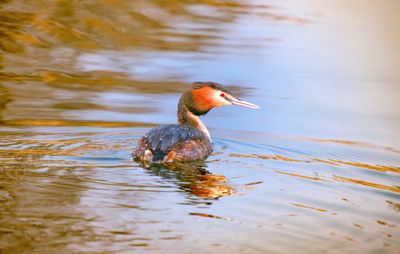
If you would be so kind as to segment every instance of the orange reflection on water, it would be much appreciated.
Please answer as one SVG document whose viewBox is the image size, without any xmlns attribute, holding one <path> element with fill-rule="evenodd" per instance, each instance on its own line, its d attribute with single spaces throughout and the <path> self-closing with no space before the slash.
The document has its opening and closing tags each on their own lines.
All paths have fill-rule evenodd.
<svg viewBox="0 0 400 254">
<path fill-rule="evenodd" d="M 196 216 L 210 218 L 219 219 L 229 221 L 233 220 L 229 218 L 226 218 L 219 216 L 206 213 L 190 212 L 192 213 L 189 213 L 189 215 L 194 216 Z"/>
<path fill-rule="evenodd" d="M 400 212 L 400 203 L 398 203 L 391 201 L 388 200 L 386 201 L 388 204 L 394 211 L 399 212 Z"/>
<path fill-rule="evenodd" d="M 309 159 L 295 159 L 280 155 L 267 155 L 247 154 L 229 154 L 228 156 L 234 157 L 247 158 L 263 159 L 270 160 L 275 160 L 289 162 L 301 162 L 306 163 L 317 162 L 335 166 L 343 165 L 347 165 L 361 168 L 365 168 L 374 170 L 382 172 L 389 172 L 400 173 L 400 167 L 392 166 L 374 165 L 365 163 L 346 161 L 334 159 L 323 159 L 314 157 Z"/>
<path fill-rule="evenodd" d="M 280 155 L 265 155 L 247 154 L 229 154 L 228 156 L 234 157 L 247 158 L 256 158 L 270 160 L 276 160 L 292 162 L 303 162 L 305 161 L 295 159 Z"/>
<path fill-rule="evenodd" d="M 296 203 L 292 203 L 292 205 L 297 207 L 309 209 L 320 212 L 327 212 L 328 210 L 322 208 L 318 208 L 302 204 Z"/>
<path fill-rule="evenodd" d="M 299 174 L 292 173 L 281 171 L 276 171 L 278 170 L 274 171 L 275 172 L 279 174 L 281 174 L 297 177 L 306 179 L 310 180 L 321 181 L 327 181 L 323 179 L 322 178 L 316 177 L 307 176 Z"/>
<path fill-rule="evenodd" d="M 349 140 L 330 139 L 314 138 L 300 138 L 300 139 L 313 141 L 314 142 L 332 143 L 336 143 L 338 144 L 354 146 L 359 147 L 369 148 L 378 149 L 382 149 L 388 151 L 399 153 L 400 153 L 400 150 L 397 149 L 393 147 L 389 147 L 381 146 L 375 144 L 367 143 L 369 142 L 364 142 Z"/>
<path fill-rule="evenodd" d="M 374 183 L 366 181 L 360 180 L 344 177 L 334 175 L 333 178 L 335 180 L 347 183 L 351 183 L 358 184 L 362 185 L 379 189 L 388 190 L 393 192 L 400 193 L 400 186 L 390 186 Z"/>
<path fill-rule="evenodd" d="M 179 163 L 165 163 L 167 164 L 152 165 L 140 164 L 145 168 L 149 169 L 154 173 L 158 175 L 164 176 L 166 172 L 173 173 L 175 178 L 179 181 L 178 184 L 180 188 L 198 197 L 206 199 L 216 199 L 220 197 L 227 196 L 234 194 L 235 192 L 234 188 L 230 185 L 228 180 L 225 176 L 213 174 L 204 168 L 204 165 L 201 163 L 183 164 Z M 168 178 L 172 177 L 169 173 Z"/>
<path fill-rule="evenodd" d="M 15 126 L 78 126 L 97 127 L 108 128 L 129 127 L 154 127 L 156 124 L 128 121 L 130 122 L 112 121 L 106 121 L 84 120 L 80 120 L 58 119 L 18 119 L 14 120 L 2 121 L 2 125 Z"/>
<path fill-rule="evenodd" d="M 191 182 L 191 193 L 197 196 L 204 198 L 209 198 L 213 199 L 221 197 L 230 195 L 234 193 L 234 191 L 232 187 L 226 184 L 228 180 L 225 176 L 220 175 L 206 174 L 207 175 L 202 175 L 198 177 L 198 178 Z"/>
<path fill-rule="evenodd" d="M 389 172 L 400 173 L 400 167 L 388 166 L 374 165 L 362 163 L 354 162 L 350 162 L 339 160 L 329 160 L 340 164 L 341 164 L 353 166 L 361 168 L 366 168 L 378 171 L 385 172 Z"/>
</svg>

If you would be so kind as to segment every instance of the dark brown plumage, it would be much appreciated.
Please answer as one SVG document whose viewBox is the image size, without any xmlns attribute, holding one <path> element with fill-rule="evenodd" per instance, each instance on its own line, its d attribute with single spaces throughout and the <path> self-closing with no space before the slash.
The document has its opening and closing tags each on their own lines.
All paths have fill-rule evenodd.
<svg viewBox="0 0 400 254">
<path fill-rule="evenodd" d="M 204 133 L 197 129 L 187 125 L 163 125 L 152 129 L 143 137 L 139 141 L 138 145 L 134 150 L 133 154 L 138 158 L 143 158 L 147 161 L 157 162 L 164 161 L 178 161 L 199 160 L 203 159 L 212 153 L 212 146 L 210 140 Z M 152 154 L 146 156 L 146 151 L 151 151 Z M 171 151 L 175 152 L 170 154 Z M 169 154 L 170 158 L 167 158 Z"/>
</svg>

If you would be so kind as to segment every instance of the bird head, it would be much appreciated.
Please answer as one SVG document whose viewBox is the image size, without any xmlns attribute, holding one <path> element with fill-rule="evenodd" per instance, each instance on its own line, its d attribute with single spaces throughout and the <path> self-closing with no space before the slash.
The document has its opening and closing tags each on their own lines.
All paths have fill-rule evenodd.
<svg viewBox="0 0 400 254">
<path fill-rule="evenodd" d="M 188 109 L 196 115 L 203 115 L 215 107 L 227 106 L 232 105 L 239 106 L 256 109 L 259 109 L 259 106 L 245 101 L 233 96 L 231 92 L 226 88 L 218 83 L 212 82 L 194 82 L 189 90 L 184 93 L 183 98 L 184 102 Z"/>
</svg>

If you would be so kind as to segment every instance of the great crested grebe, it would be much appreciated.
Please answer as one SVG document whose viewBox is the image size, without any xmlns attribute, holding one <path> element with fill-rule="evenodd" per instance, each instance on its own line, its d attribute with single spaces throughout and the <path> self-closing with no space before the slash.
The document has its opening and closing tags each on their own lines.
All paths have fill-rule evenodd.
<svg viewBox="0 0 400 254">
<path fill-rule="evenodd" d="M 184 162 L 202 160 L 209 156 L 212 152 L 211 138 L 208 130 L 198 117 L 201 115 L 205 115 L 213 108 L 228 105 L 234 105 L 257 109 L 259 108 L 257 105 L 235 98 L 228 90 L 218 83 L 212 82 L 194 82 L 189 89 L 184 92 L 179 100 L 177 113 L 179 125 L 163 125 L 153 128 L 143 137 L 139 141 L 133 152 L 134 157 L 140 161 L 153 163 L 168 162 Z"/>
</svg>

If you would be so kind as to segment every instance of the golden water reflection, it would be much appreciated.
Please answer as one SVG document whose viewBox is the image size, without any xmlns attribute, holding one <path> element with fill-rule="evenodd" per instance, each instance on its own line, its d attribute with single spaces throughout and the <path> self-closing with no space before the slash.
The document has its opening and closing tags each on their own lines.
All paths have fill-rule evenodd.
<svg viewBox="0 0 400 254">
<path fill-rule="evenodd" d="M 343 161 L 344 160 L 330 159 L 315 158 L 307 159 L 299 159 L 289 158 L 285 156 L 279 155 L 268 155 L 246 154 L 228 154 L 232 157 L 249 158 L 253 158 L 269 160 L 274 160 L 291 162 L 300 163 L 298 162 L 307 163 L 322 163 L 335 166 L 346 165 L 360 168 L 369 169 L 382 172 L 387 172 L 400 173 L 400 167 L 388 165 L 389 166 L 383 165 L 373 165 L 359 162 Z"/>
<path fill-rule="evenodd" d="M 210 173 L 203 165 L 189 164 L 187 165 L 183 164 L 179 165 L 173 164 L 166 165 L 150 166 L 146 166 L 153 174 L 167 178 L 173 178 L 178 180 L 178 184 L 182 190 L 186 191 L 194 195 L 202 198 L 211 199 L 215 199 L 220 197 L 232 195 L 235 192 L 233 187 L 229 185 L 228 179 L 222 175 L 218 175 Z"/>
</svg>

